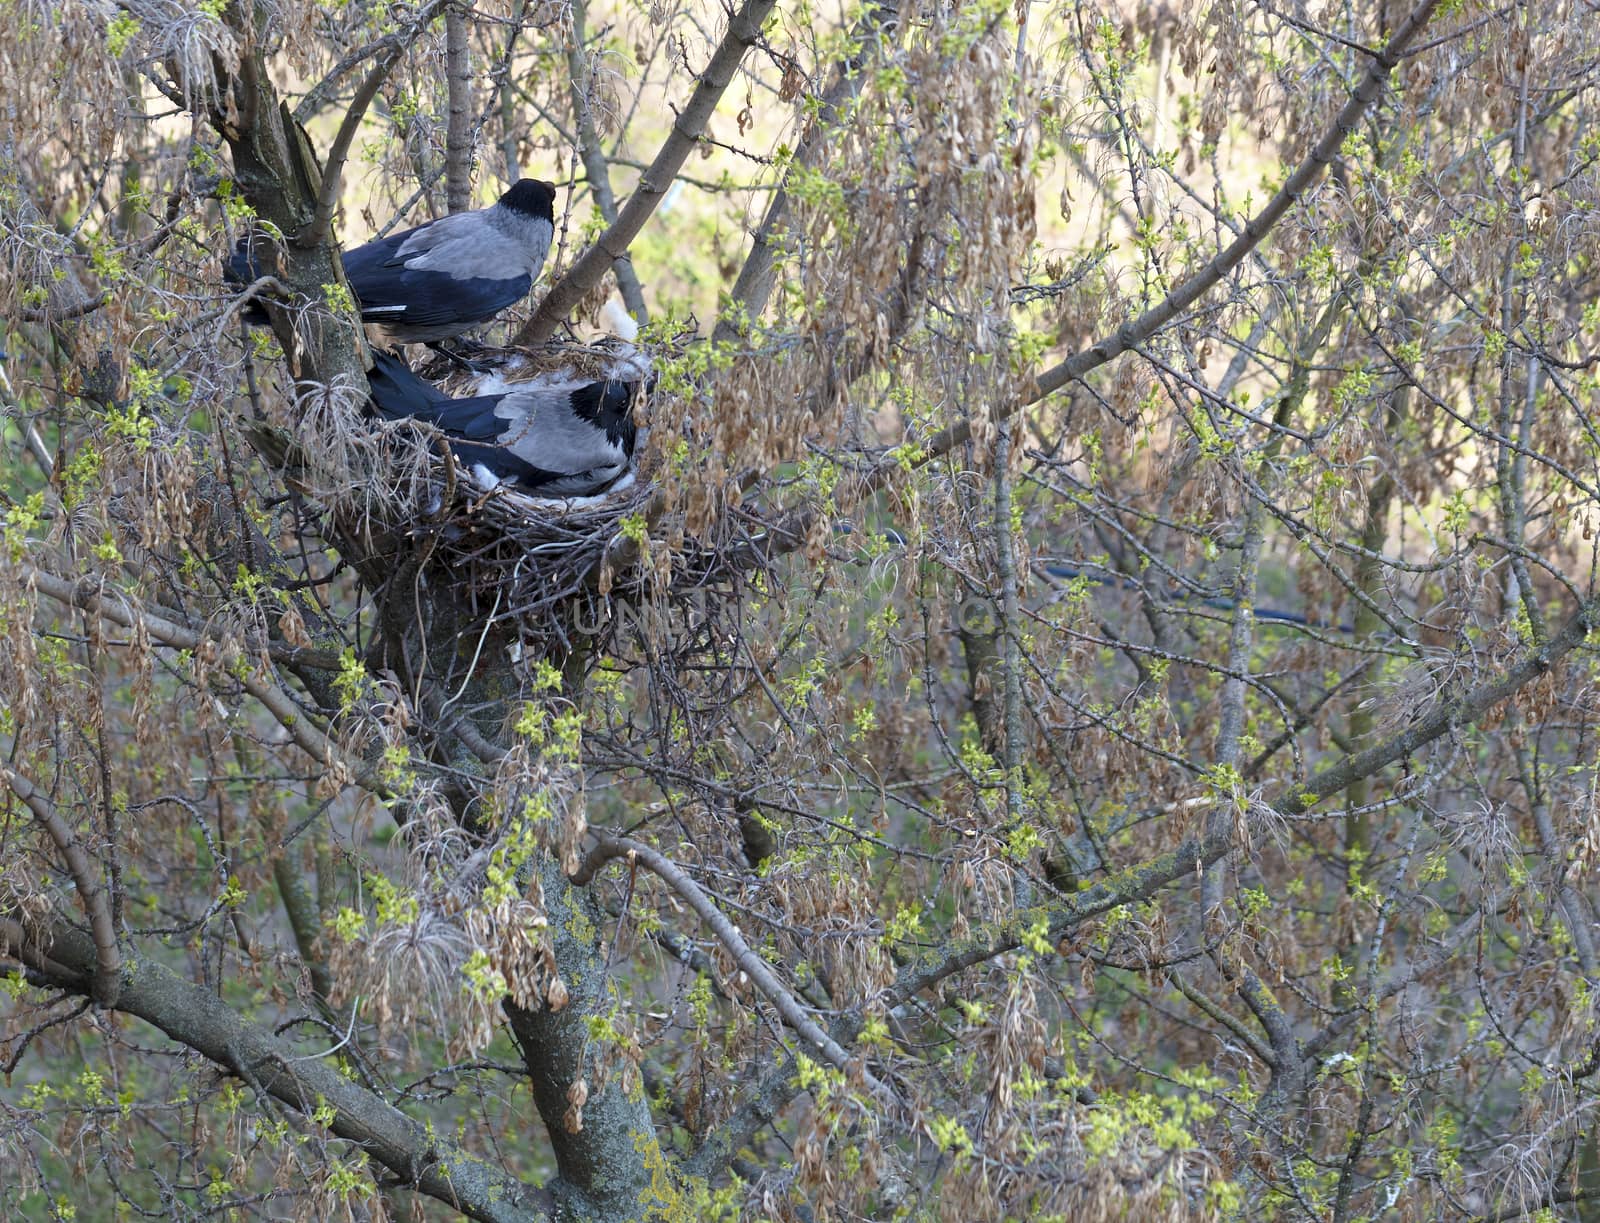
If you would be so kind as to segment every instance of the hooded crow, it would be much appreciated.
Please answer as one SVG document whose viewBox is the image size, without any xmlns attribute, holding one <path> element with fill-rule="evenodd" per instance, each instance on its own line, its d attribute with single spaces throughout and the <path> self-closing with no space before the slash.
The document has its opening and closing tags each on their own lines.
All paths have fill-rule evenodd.
<svg viewBox="0 0 1600 1223">
<path fill-rule="evenodd" d="M 343 254 L 345 276 L 360 307 L 363 320 L 381 326 L 393 342 L 435 344 L 486 322 L 527 295 L 542 268 L 552 237 L 555 188 L 546 182 L 522 178 L 487 209 L 454 214 L 363 245 Z M 237 286 L 249 285 L 261 274 L 260 263 L 248 239 L 241 239 L 224 268 L 225 280 Z M 265 312 L 253 303 L 244 312 L 247 322 L 265 323 Z"/>
<path fill-rule="evenodd" d="M 398 355 L 374 350 L 374 366 L 368 375 L 374 405 L 390 420 L 412 418 L 431 423 L 442 431 L 456 456 L 488 486 L 507 482 L 536 495 L 568 497 L 596 495 L 625 475 L 635 447 L 634 403 L 644 383 L 638 366 L 615 368 L 615 377 L 583 378 L 565 370 L 512 382 L 497 374 L 484 382 L 495 391 L 455 399 L 420 377 Z"/>
<path fill-rule="evenodd" d="M 353 293 L 360 302 L 363 319 L 381 326 L 399 343 L 430 343 L 450 338 L 487 321 L 528 294 L 543 265 L 552 239 L 555 187 L 547 182 L 522 178 L 488 209 L 454 214 L 356 248 L 343 256 L 343 265 Z"/>
</svg>

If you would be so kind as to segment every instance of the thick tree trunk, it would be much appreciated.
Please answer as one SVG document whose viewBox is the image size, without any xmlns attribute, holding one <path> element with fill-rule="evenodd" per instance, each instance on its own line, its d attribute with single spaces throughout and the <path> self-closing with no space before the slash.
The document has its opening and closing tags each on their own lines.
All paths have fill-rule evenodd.
<svg viewBox="0 0 1600 1223">
<path fill-rule="evenodd" d="M 550 913 L 550 937 L 568 1001 L 560 1010 L 505 1007 L 562 1175 L 548 1188 L 567 1217 L 623 1221 L 646 1217 L 676 1195 L 676 1179 L 667 1170 L 649 1110 L 637 1080 L 624 1091 L 622 1074 L 614 1073 L 597 1089 L 595 1067 L 603 1051 L 591 1037 L 590 1021 L 610 1010 L 602 913 L 590 892 L 572 887 L 553 858 L 537 866 Z M 449 673 L 475 668 L 463 691 L 463 707 L 485 711 L 478 735 L 493 740 L 517 692 L 504 664 L 504 640 L 480 641 L 482 621 L 447 583 L 416 581 L 424 556 L 415 546 L 365 520 L 336 543 L 378 603 L 380 636 L 370 657 L 398 673 L 410 691 L 422 692 Z M 300 232 L 316 213 L 321 179 L 302 132 L 278 99 L 259 63 L 248 58 L 233 86 L 238 121 L 214 117 L 233 151 L 236 181 L 256 213 L 286 233 Z M 334 250 L 322 242 L 306 250 L 288 242 L 273 273 L 311 308 L 290 314 L 274 309 L 274 322 L 301 393 L 345 379 L 354 389 L 365 386 L 361 333 L 353 318 L 322 309 L 323 286 L 342 280 Z M 451 801 L 469 828 L 493 783 L 481 759 L 457 738 L 440 746 L 460 781 Z M 571 1106 L 585 1086 L 590 1092 L 579 1113 Z"/>
</svg>

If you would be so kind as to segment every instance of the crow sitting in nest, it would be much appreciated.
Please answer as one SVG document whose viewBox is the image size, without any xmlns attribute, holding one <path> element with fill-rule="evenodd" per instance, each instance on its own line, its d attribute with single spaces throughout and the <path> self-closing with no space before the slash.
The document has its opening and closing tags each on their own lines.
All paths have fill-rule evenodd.
<svg viewBox="0 0 1600 1223">
<path fill-rule="evenodd" d="M 553 369 L 542 369 L 522 353 L 505 353 L 487 363 L 494 367 L 453 375 L 443 386 L 466 393 L 458 397 L 421 377 L 399 356 L 377 350 L 368 376 L 374 405 L 386 419 L 419 419 L 439 428 L 457 458 L 485 488 L 506 487 L 540 497 L 581 497 L 622 490 L 632 483 L 630 464 L 638 437 L 634 419 L 635 406 L 651 380 L 649 358 L 632 346 L 617 346 L 586 371 L 575 361 Z"/>
</svg>

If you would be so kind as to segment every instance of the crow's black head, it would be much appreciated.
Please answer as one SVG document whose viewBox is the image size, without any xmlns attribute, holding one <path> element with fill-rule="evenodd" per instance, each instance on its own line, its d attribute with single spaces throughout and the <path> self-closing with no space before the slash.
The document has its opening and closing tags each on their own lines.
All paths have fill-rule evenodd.
<svg viewBox="0 0 1600 1223">
<path fill-rule="evenodd" d="M 225 281 L 231 285 L 242 288 L 252 284 L 262 273 L 261 266 L 248 238 L 242 237 L 237 240 L 231 256 L 224 262 L 223 271 Z"/>
<path fill-rule="evenodd" d="M 549 182 L 524 178 L 520 180 L 504 193 L 498 203 L 506 208 L 553 223 L 553 205 L 555 197 L 555 186 Z"/>
<path fill-rule="evenodd" d="M 266 272 L 250 239 L 246 237 L 239 237 L 232 253 L 223 265 L 223 275 L 226 283 L 237 289 L 247 288 Z M 252 301 L 243 308 L 242 317 L 247 324 L 258 326 L 270 325 L 270 319 L 263 307 L 256 301 Z"/>
<path fill-rule="evenodd" d="M 580 418 L 602 429 L 613 443 L 619 442 L 631 451 L 634 439 L 633 406 L 640 389 L 639 383 L 606 380 L 589 383 L 571 391 L 570 401 L 573 412 Z"/>
</svg>

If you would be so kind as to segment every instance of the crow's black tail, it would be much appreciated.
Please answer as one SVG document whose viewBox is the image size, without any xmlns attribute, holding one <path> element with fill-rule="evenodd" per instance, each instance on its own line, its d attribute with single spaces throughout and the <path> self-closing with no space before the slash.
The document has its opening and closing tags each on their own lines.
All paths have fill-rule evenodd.
<svg viewBox="0 0 1600 1223">
<path fill-rule="evenodd" d="M 380 413 L 391 420 L 414 418 L 434 424 L 455 439 L 489 443 L 497 441 L 507 425 L 496 416 L 496 410 L 504 395 L 453 398 L 412 371 L 406 361 L 396 354 L 374 349 L 374 366 L 368 376 L 373 402 Z"/>
<path fill-rule="evenodd" d="M 399 355 L 374 348 L 374 365 L 368 376 L 372 400 L 380 413 L 391 420 L 412 417 L 431 419 L 439 405 L 450 398 L 413 372 L 408 363 Z"/>
</svg>

